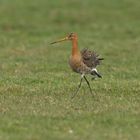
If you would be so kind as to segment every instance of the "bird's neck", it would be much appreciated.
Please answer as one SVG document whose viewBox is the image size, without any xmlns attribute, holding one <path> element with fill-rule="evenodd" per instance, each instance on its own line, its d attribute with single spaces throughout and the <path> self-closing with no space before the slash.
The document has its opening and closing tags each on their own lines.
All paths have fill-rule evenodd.
<svg viewBox="0 0 140 140">
<path fill-rule="evenodd" d="M 78 40 L 77 39 L 73 39 L 72 42 L 72 56 L 76 56 L 81 54 L 80 53 L 78 47 Z"/>
</svg>

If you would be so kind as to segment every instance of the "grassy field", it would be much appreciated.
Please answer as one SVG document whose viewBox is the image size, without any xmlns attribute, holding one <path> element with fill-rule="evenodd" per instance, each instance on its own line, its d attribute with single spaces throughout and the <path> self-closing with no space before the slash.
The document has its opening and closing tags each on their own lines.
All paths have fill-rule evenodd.
<svg viewBox="0 0 140 140">
<path fill-rule="evenodd" d="M 0 140 L 90 140 L 140 140 L 140 0 L 68 0 L 0 0 Z M 89 76 L 92 88 L 96 94 L 95 98 L 92 98 L 85 82 L 82 87 L 78 95 L 72 101 L 70 98 L 74 92 L 79 82 L 80 78 L 78 74 L 72 72 L 68 65 L 68 61 L 71 50 L 71 42 L 66 42 L 52 46 L 48 44 L 58 38 L 63 37 L 70 32 L 76 32 L 79 36 L 79 49 L 86 47 L 96 50 L 105 59 L 103 63 L 98 69 L 103 74 L 103 79 L 99 79 L 95 81 L 91 81 Z"/>
</svg>

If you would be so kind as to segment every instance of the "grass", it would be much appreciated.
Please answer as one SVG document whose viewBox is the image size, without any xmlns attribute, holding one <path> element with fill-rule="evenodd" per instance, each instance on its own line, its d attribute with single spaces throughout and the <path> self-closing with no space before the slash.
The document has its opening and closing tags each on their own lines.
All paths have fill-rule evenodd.
<svg viewBox="0 0 140 140">
<path fill-rule="evenodd" d="M 54 140 L 86 140 L 139 140 L 140 138 L 140 88 L 140 67 L 139 63 L 140 57 L 140 21 L 139 17 L 140 9 L 140 0 L 93 0 L 85 0 L 87 1 L 75 0 L 67 1 L 63 0 L 59 1 L 50 0 L 26 0 L 22 1 L 16 0 L 0 0 L 0 89 L 0 140 Z M 67 62 L 70 54 L 71 44 L 67 42 L 52 46 L 48 45 L 51 41 L 64 36 L 68 33 L 73 31 L 78 33 L 79 37 L 79 49 L 86 47 L 95 50 L 106 59 L 98 69 L 103 74 L 103 79 L 95 81 L 90 81 L 93 89 L 96 93 L 96 97 L 92 98 L 87 87 L 86 83 L 84 83 L 78 95 L 72 101 L 70 98 L 74 91 L 81 77 L 70 70 Z"/>
</svg>

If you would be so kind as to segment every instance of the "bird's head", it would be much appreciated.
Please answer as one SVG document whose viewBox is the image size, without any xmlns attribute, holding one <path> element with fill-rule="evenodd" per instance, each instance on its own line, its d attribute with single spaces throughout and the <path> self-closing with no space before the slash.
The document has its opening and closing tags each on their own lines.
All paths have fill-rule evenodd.
<svg viewBox="0 0 140 140">
<path fill-rule="evenodd" d="M 71 40 L 78 39 L 77 34 L 75 33 L 71 33 L 67 35 L 68 40 Z"/>
<path fill-rule="evenodd" d="M 76 33 L 71 33 L 69 34 L 64 38 L 58 40 L 51 43 L 49 44 L 54 44 L 60 42 L 68 40 L 72 40 L 70 41 L 75 40 L 79 39 L 78 38 Z"/>
</svg>

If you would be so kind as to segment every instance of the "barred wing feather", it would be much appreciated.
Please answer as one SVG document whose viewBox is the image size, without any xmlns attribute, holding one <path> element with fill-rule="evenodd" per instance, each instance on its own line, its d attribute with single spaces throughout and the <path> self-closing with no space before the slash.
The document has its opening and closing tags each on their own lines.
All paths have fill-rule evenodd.
<svg viewBox="0 0 140 140">
<path fill-rule="evenodd" d="M 100 64 L 101 60 L 104 60 L 104 58 L 100 58 L 98 54 L 97 54 L 93 51 L 90 50 L 86 48 L 82 50 L 81 53 L 81 54 L 83 61 L 84 64 L 91 68 L 96 68 L 96 66 Z"/>
</svg>

